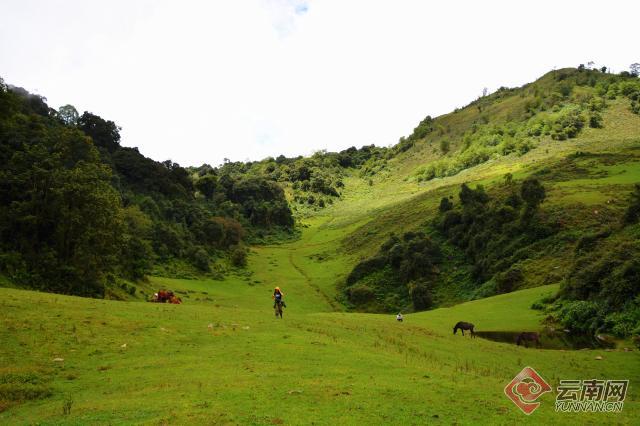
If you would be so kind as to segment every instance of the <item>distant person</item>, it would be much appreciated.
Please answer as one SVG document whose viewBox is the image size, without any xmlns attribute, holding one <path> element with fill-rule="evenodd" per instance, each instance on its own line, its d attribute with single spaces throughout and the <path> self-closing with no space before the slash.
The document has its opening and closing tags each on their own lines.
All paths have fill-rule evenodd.
<svg viewBox="0 0 640 426">
<path fill-rule="evenodd" d="M 403 315 L 400 313 L 398 313 L 396 317 L 396 320 L 399 322 L 403 322 Z"/>
<path fill-rule="evenodd" d="M 280 288 L 279 287 L 275 287 L 274 292 L 272 297 L 274 300 L 274 308 L 276 307 L 276 303 L 281 302 L 283 307 L 287 307 L 283 299 L 284 295 Z"/>
</svg>

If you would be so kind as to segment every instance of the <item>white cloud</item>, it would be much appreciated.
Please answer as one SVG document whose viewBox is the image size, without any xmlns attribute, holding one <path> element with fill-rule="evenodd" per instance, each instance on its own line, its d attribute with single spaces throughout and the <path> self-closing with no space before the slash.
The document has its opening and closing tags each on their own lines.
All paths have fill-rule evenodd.
<svg viewBox="0 0 640 426">
<path fill-rule="evenodd" d="M 115 1 L 107 2 L 10 0 L 3 3 L 3 18 L 0 22 L 0 74 L 6 81 L 46 95 L 52 107 L 70 103 L 113 120 L 123 127 L 123 142 L 158 160 L 170 158 L 184 165 L 218 164 L 225 156 L 234 160 L 259 159 L 266 156 L 307 154 L 317 149 L 338 149 L 372 143 L 388 145 L 407 133 L 427 114 L 436 116 L 468 103 L 485 88 L 526 84 L 554 67 L 574 66 L 593 60 L 619 71 L 638 61 L 635 30 L 640 8 L 637 2 L 536 2 L 312 1 L 293 0 L 215 1 Z"/>
</svg>

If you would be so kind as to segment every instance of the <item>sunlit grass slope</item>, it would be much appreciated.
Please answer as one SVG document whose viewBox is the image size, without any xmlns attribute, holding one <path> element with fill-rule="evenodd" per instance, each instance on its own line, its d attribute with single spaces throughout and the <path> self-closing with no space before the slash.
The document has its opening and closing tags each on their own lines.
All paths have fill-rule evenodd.
<svg viewBox="0 0 640 426">
<path fill-rule="evenodd" d="M 563 180 L 543 181 L 547 191 L 546 203 L 558 205 L 577 205 L 591 208 L 606 206 L 608 200 L 614 200 L 622 207 L 634 183 L 640 182 L 639 158 L 640 154 L 640 116 L 629 112 L 628 101 L 613 101 L 603 113 L 604 127 L 600 129 L 585 129 L 574 139 L 559 141 L 544 137 L 535 148 L 522 156 L 510 155 L 491 159 L 487 162 L 465 170 L 454 176 L 419 183 L 411 178 L 413 172 L 419 167 L 432 161 L 431 148 L 436 142 L 422 141 L 392 162 L 393 173 L 373 179 L 371 186 L 361 179 L 348 180 L 343 200 L 321 213 L 335 218 L 334 225 L 364 223 L 353 232 L 346 232 L 344 241 L 347 251 L 360 257 L 366 257 L 374 253 L 391 232 L 398 233 L 421 226 L 435 215 L 441 197 L 452 195 L 456 199 L 461 183 L 481 184 L 490 189 L 492 185 L 501 183 L 505 174 L 511 173 L 515 179 L 523 179 L 545 167 L 553 168 L 560 161 L 577 152 L 618 154 L 611 164 L 583 164 L 594 172 L 591 176 L 567 175 Z M 461 132 L 456 127 L 469 125 L 465 120 L 447 116 L 452 132 Z M 457 114 L 477 114 L 467 108 Z M 600 169 L 606 173 L 602 175 L 594 173 Z"/>
<path fill-rule="evenodd" d="M 36 377 L 52 395 L 9 407 L 0 414 L 0 423 L 31 424 L 129 423 L 316 424 L 355 423 L 421 424 L 432 421 L 469 424 L 488 421 L 506 424 L 522 421 L 524 416 L 502 395 L 503 386 L 527 364 L 533 367 L 552 384 L 563 378 L 628 378 L 633 381 L 623 414 L 563 415 L 553 412 L 553 396 L 545 395 L 541 408 L 529 420 L 543 425 L 553 421 L 633 423 L 640 413 L 637 390 L 640 364 L 637 352 L 572 351 L 534 350 L 451 334 L 452 324 L 459 320 L 475 321 L 481 329 L 532 329 L 538 327 L 538 316 L 527 307 L 539 297 L 555 289 L 543 287 L 408 316 L 402 325 L 392 317 L 368 314 L 310 313 L 308 307 L 317 303 L 315 293 L 294 291 L 301 283 L 291 283 L 291 298 L 283 320 L 274 319 L 266 290 L 240 282 L 226 284 L 188 281 L 170 283 L 190 292 L 190 299 L 205 292 L 214 300 L 177 306 L 87 299 L 0 288 L 2 377 Z M 20 385 L 10 381 L 2 388 L 4 392 Z M 71 412 L 63 415 L 65 402 Z"/>
</svg>

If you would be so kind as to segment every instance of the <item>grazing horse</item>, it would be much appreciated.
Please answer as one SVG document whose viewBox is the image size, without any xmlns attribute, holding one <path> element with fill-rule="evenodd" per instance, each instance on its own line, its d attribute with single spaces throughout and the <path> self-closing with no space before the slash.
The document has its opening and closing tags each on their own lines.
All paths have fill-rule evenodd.
<svg viewBox="0 0 640 426">
<path fill-rule="evenodd" d="M 522 342 L 526 348 L 527 346 L 528 348 L 527 342 L 535 342 L 537 348 L 538 347 L 540 346 L 540 336 L 538 332 L 523 332 L 519 334 L 516 343 L 519 347 Z"/>
<path fill-rule="evenodd" d="M 275 315 L 277 318 L 278 316 L 281 318 L 282 318 L 283 312 L 283 304 L 281 300 L 276 300 L 274 305 Z"/>
<path fill-rule="evenodd" d="M 458 329 L 460 329 L 462 333 L 463 337 L 464 336 L 464 332 L 465 330 L 469 330 L 471 334 L 471 337 L 475 337 L 474 326 L 474 324 L 466 322 L 460 321 L 455 325 L 453 329 L 453 334 L 455 335 L 456 334 Z"/>
</svg>

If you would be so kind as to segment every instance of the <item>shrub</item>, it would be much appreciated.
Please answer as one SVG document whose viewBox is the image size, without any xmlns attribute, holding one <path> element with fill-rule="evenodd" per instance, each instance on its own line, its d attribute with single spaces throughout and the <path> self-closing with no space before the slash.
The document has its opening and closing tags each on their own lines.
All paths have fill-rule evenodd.
<svg viewBox="0 0 640 426">
<path fill-rule="evenodd" d="M 563 326 L 571 330 L 582 332 L 588 332 L 598 329 L 599 319 L 598 305 L 596 303 L 588 301 L 581 300 L 566 303 L 559 312 L 559 319 Z"/>
<path fill-rule="evenodd" d="M 443 154 L 445 154 L 449 152 L 450 148 L 450 143 L 448 140 L 444 139 L 443 138 L 440 142 L 440 149 Z"/>
<path fill-rule="evenodd" d="M 563 140 L 576 137 L 580 130 L 584 127 L 585 119 L 581 112 L 579 107 L 575 106 L 572 106 L 562 109 L 559 113 L 555 114 L 550 118 L 551 134 L 552 138 L 558 140 Z"/>
<path fill-rule="evenodd" d="M 389 297 L 395 301 L 394 293 L 405 304 L 410 301 L 421 309 L 431 306 L 431 299 L 426 283 L 436 281 L 438 277 L 437 265 L 442 261 L 441 248 L 422 232 L 407 232 L 400 238 L 393 235 L 381 245 L 380 249 L 376 255 L 360 262 L 355 266 L 347 278 L 346 282 L 351 288 L 346 289 L 347 297 L 354 303 L 362 303 L 363 298 L 359 296 L 355 297 L 351 295 L 352 289 L 358 286 L 365 285 L 374 293 L 379 306 L 384 307 L 389 305 L 386 301 Z"/>
<path fill-rule="evenodd" d="M 453 208 L 453 204 L 448 197 L 443 197 L 441 200 L 439 207 L 439 211 L 443 213 L 448 211 L 452 209 Z"/>
<path fill-rule="evenodd" d="M 357 304 L 361 304 L 369 302 L 375 299 L 375 292 L 368 286 L 364 284 L 358 284 L 348 289 L 348 297 L 351 302 Z"/>
<path fill-rule="evenodd" d="M 622 312 L 615 312 L 610 314 L 605 317 L 604 321 L 603 330 L 609 331 L 617 337 L 624 338 L 632 334 L 640 325 L 640 308 L 636 307 L 635 309 Z"/>
<path fill-rule="evenodd" d="M 0 400 L 13 401 L 20 402 L 30 400 L 45 398 L 52 394 L 51 388 L 45 385 L 40 384 L 22 383 L 4 383 L 0 385 Z"/>
<path fill-rule="evenodd" d="M 589 117 L 589 127 L 594 128 L 602 128 L 603 126 L 603 120 L 601 114 L 597 112 L 592 112 Z"/>
<path fill-rule="evenodd" d="M 232 264 L 237 267 L 242 267 L 246 266 L 247 262 L 247 252 L 245 248 L 241 245 L 237 245 L 232 248 L 230 254 L 230 259 Z"/>
<path fill-rule="evenodd" d="M 8 401 L 11 402 L 22 402 L 30 400 L 45 398 L 52 394 L 52 389 L 47 385 L 48 379 L 34 372 L 9 372 L 0 374 L 0 402 Z"/>
<path fill-rule="evenodd" d="M 531 309 L 536 310 L 544 310 L 546 306 L 542 303 L 538 301 L 536 302 L 535 302 L 531 305 Z"/>
<path fill-rule="evenodd" d="M 210 271 L 209 262 L 209 256 L 207 252 L 202 248 L 200 247 L 195 249 L 191 255 L 191 259 L 194 266 L 201 271 L 206 272 Z"/>
<path fill-rule="evenodd" d="M 512 291 L 517 288 L 524 280 L 524 274 L 518 267 L 513 267 L 508 270 L 502 273 L 496 274 L 495 278 L 496 284 L 496 289 L 498 293 L 508 293 Z"/>
</svg>

